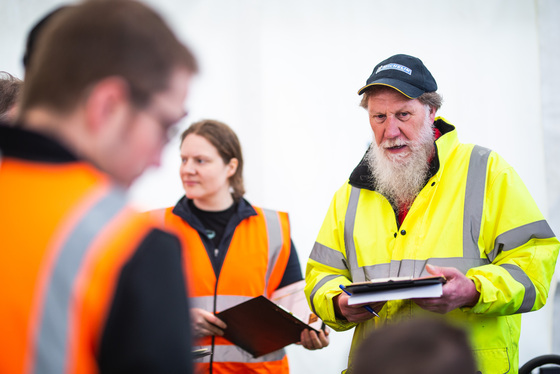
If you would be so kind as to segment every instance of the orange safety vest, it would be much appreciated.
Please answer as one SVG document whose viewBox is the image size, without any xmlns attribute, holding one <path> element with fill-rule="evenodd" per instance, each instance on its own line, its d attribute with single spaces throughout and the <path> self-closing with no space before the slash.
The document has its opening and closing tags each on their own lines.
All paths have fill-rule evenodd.
<svg viewBox="0 0 560 374">
<path fill-rule="evenodd" d="M 98 373 L 96 357 L 105 321 L 110 309 L 121 268 L 153 226 L 149 220 L 126 207 L 124 191 L 113 186 L 105 176 L 87 163 L 79 162 L 55 164 L 28 161 L 0 156 L 0 356 L 0 373 Z"/>
<path fill-rule="evenodd" d="M 289 218 L 287 213 L 254 207 L 257 215 L 244 218 L 236 228 L 219 275 L 217 278 L 199 233 L 181 218 L 172 212 L 173 207 L 153 212 L 155 216 L 163 214 L 164 224 L 167 229 L 175 233 L 181 240 L 184 247 L 185 271 L 189 278 L 190 306 L 216 313 L 260 295 L 269 296 L 276 290 L 282 279 L 289 258 L 291 246 Z M 212 350 L 213 354 L 202 359 L 195 364 L 197 373 L 211 372 L 215 374 L 228 373 L 289 373 L 287 357 L 283 349 L 254 359 L 250 354 L 219 336 L 201 338 L 198 343 L 200 347 Z"/>
</svg>

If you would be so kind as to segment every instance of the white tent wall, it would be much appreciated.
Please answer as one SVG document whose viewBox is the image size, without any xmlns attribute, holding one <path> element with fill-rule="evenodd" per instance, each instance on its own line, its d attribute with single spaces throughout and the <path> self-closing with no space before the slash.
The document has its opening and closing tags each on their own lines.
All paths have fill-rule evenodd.
<svg viewBox="0 0 560 374">
<path fill-rule="evenodd" d="M 560 64 L 560 15 L 560 6 L 557 0 L 540 0 L 538 10 L 538 20 L 541 66 L 541 98 L 544 141 L 546 180 L 548 191 L 548 220 L 555 233 L 560 235 L 560 168 L 557 161 L 560 157 L 560 127 L 559 123 L 560 113 L 560 95 L 558 91 L 560 84 L 560 75 L 558 71 Z M 555 282 L 556 290 L 552 288 L 550 293 L 555 296 L 554 304 L 550 303 L 548 307 L 552 307 L 553 324 L 552 341 L 552 352 L 560 354 L 560 322 L 558 318 L 560 311 L 560 289 Z M 556 280 L 558 277 L 558 269 L 560 269 L 560 263 L 557 262 Z"/>
<path fill-rule="evenodd" d="M 426 0 L 365 1 L 309 0 L 258 1 L 253 0 L 150 0 L 197 55 L 201 68 L 188 102 L 189 116 L 180 126 L 182 130 L 195 120 L 212 118 L 227 122 L 238 133 L 244 149 L 247 197 L 253 204 L 290 212 L 294 240 L 303 270 L 332 196 L 361 158 L 371 138 L 366 114 L 359 106 L 357 91 L 365 82 L 376 63 L 393 54 L 406 53 L 420 57 L 436 78 L 445 103 L 439 113 L 455 125 L 463 142 L 476 143 L 497 151 L 515 167 L 555 231 L 560 233 L 560 174 L 558 170 L 560 127 L 557 123 L 560 109 L 558 87 L 560 83 L 559 24 L 560 2 L 553 0 L 474 0 L 470 1 Z M 26 32 L 42 15 L 63 2 L 42 0 L 1 0 L 0 5 L 0 68 L 23 78 L 21 60 Z M 130 190 L 130 200 L 143 210 L 174 205 L 183 194 L 179 178 L 178 138 L 165 149 L 160 169 L 149 171 Z M 321 351 L 310 352 L 294 345 L 288 348 L 293 373 L 339 373 L 345 366 L 352 333 L 331 332 L 331 346 Z M 523 316 L 520 362 L 552 351 L 552 302 L 542 310 Z"/>
</svg>

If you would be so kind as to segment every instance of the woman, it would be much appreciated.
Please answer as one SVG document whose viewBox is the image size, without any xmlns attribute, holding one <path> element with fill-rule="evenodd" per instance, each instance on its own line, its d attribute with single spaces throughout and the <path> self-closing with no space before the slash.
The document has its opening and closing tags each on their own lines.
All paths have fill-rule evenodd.
<svg viewBox="0 0 560 374">
<path fill-rule="evenodd" d="M 165 209 L 164 220 L 166 227 L 174 229 L 183 242 L 185 250 L 185 266 L 191 288 L 191 313 L 194 335 L 201 338 L 199 344 L 213 352 L 196 367 L 201 372 L 219 373 L 224 372 L 288 373 L 288 361 L 283 349 L 255 359 L 249 354 L 221 337 L 227 325 L 213 314 L 260 295 L 269 297 L 275 290 L 301 280 L 302 276 L 298 258 L 290 236 L 289 220 L 286 213 L 268 210 L 253 206 L 243 198 L 244 188 L 242 175 L 243 161 L 240 143 L 234 131 L 223 123 L 212 120 L 203 120 L 190 126 L 181 136 L 181 160 L 180 175 L 186 195 L 174 207 Z M 319 349 L 329 345 L 328 334 L 305 330 L 301 336 L 301 344 L 308 349 Z"/>
</svg>

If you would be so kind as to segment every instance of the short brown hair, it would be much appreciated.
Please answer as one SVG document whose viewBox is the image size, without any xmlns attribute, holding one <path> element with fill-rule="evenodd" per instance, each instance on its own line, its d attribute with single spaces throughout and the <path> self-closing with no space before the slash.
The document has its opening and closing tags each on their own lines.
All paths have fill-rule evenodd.
<svg viewBox="0 0 560 374">
<path fill-rule="evenodd" d="M 230 186 L 233 188 L 233 198 L 237 201 L 242 198 L 245 193 L 243 177 L 243 158 L 241 145 L 237 136 L 233 130 L 226 124 L 216 120 L 206 119 L 194 123 L 181 134 L 181 145 L 188 134 L 195 134 L 203 137 L 215 147 L 220 155 L 225 164 L 229 163 L 232 158 L 236 158 L 238 161 L 237 171 L 229 179 Z"/>
<path fill-rule="evenodd" d="M 22 111 L 39 106 L 45 106 L 61 112 L 70 110 L 82 99 L 92 85 L 104 78 L 112 76 L 122 77 L 128 84 L 130 99 L 134 105 L 140 108 L 147 106 L 153 94 L 167 89 L 172 72 L 179 67 L 196 73 L 197 66 L 194 56 L 176 37 L 162 18 L 156 12 L 139 2 L 132 0 L 90 0 L 77 5 L 69 6 L 51 17 L 37 37 L 36 46 L 26 72 L 26 82 L 22 104 Z"/>
<path fill-rule="evenodd" d="M 372 331 L 360 345 L 355 353 L 349 372 L 353 374 L 400 374 L 404 373 L 427 374 L 476 374 L 476 364 L 473 352 L 465 330 L 439 318 L 417 317 L 407 321 L 395 322 Z"/>
<path fill-rule="evenodd" d="M 443 103 L 443 99 L 441 95 L 435 91 L 433 92 L 427 92 L 423 94 L 417 98 L 421 103 L 435 109 L 436 111 L 440 109 Z M 367 110 L 369 97 L 375 94 L 384 90 L 394 89 L 387 86 L 373 86 L 364 91 L 360 104 L 361 107 Z"/>
<path fill-rule="evenodd" d="M 5 121 L 9 120 L 8 115 L 9 110 L 16 104 L 21 94 L 23 86 L 23 81 L 15 77 L 9 73 L 4 71 L 0 71 L 0 121 Z"/>
</svg>

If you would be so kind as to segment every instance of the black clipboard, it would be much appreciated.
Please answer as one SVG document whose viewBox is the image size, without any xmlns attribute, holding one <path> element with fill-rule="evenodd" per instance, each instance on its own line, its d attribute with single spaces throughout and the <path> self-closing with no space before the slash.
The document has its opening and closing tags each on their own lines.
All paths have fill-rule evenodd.
<svg viewBox="0 0 560 374">
<path fill-rule="evenodd" d="M 354 294 L 401 289 L 406 288 L 412 288 L 422 286 L 437 284 L 445 284 L 446 280 L 444 277 L 438 276 L 428 276 L 430 277 L 410 278 L 392 278 L 382 281 L 376 281 L 374 280 L 366 282 L 359 282 L 344 286 L 350 293 Z"/>
<path fill-rule="evenodd" d="M 254 358 L 273 352 L 293 343 L 299 342 L 302 330 L 308 329 L 318 333 L 318 331 L 300 320 L 264 296 L 259 296 L 217 313 L 216 316 L 227 324 L 223 337 L 252 354 Z"/>
</svg>

